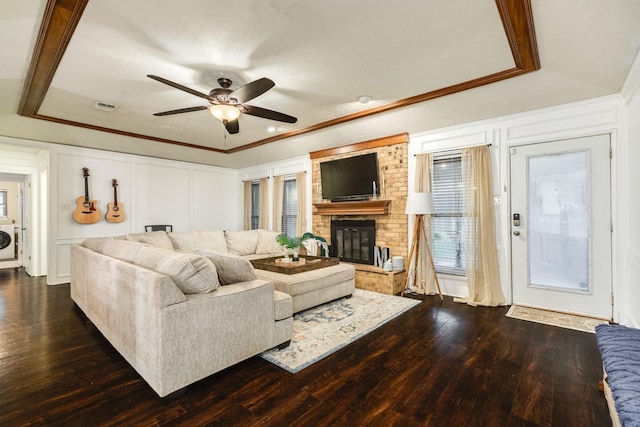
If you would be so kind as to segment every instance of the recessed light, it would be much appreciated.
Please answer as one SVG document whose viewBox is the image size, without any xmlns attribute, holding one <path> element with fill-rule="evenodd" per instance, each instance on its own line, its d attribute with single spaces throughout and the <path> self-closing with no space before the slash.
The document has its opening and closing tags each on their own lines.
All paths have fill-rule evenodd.
<svg viewBox="0 0 640 427">
<path fill-rule="evenodd" d="M 370 98 L 372 97 L 367 95 L 363 95 L 358 98 L 358 102 L 359 102 L 362 104 L 366 104 L 370 102 L 372 98 Z"/>
<path fill-rule="evenodd" d="M 274 126 L 269 126 L 267 129 L 267 130 L 269 133 L 273 133 L 276 132 L 277 128 Z"/>
</svg>

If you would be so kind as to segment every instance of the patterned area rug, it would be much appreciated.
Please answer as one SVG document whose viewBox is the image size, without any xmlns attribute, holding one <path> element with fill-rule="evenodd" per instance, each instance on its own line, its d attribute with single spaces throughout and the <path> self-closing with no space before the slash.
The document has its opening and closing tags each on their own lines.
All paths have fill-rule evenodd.
<svg viewBox="0 0 640 427">
<path fill-rule="evenodd" d="M 508 317 L 554 326 L 585 332 L 595 333 L 595 326 L 602 324 L 607 324 L 608 322 L 604 320 L 563 313 L 532 308 L 522 306 L 512 305 L 506 315 Z"/>
<path fill-rule="evenodd" d="M 272 349 L 261 354 L 262 358 L 292 373 L 296 373 L 365 335 L 395 317 L 420 303 L 422 301 L 413 299 L 356 289 L 351 298 L 344 298 L 294 314 L 293 335 L 290 346 L 282 350 Z"/>
</svg>

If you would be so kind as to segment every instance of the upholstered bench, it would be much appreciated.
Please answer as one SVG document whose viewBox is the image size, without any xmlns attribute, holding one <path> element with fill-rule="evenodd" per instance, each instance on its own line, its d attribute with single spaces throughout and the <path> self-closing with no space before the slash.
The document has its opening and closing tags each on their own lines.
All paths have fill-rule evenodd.
<svg viewBox="0 0 640 427">
<path fill-rule="evenodd" d="M 255 269 L 255 274 L 258 278 L 272 282 L 276 290 L 287 294 L 292 297 L 294 313 L 343 297 L 351 295 L 355 290 L 355 266 L 348 264 L 339 263 L 339 264 L 295 274 L 287 274 L 263 270 Z"/>
<path fill-rule="evenodd" d="M 614 426 L 640 426 L 640 329 L 626 327 L 621 325 L 606 325 L 596 326 L 596 338 L 603 362 L 604 378 L 601 384 L 607 401 Z"/>
</svg>

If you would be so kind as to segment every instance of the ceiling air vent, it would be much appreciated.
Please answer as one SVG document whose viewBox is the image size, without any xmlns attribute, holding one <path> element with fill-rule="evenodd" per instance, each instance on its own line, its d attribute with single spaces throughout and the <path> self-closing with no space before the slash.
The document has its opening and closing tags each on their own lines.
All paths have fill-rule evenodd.
<svg viewBox="0 0 640 427">
<path fill-rule="evenodd" d="M 118 106 L 116 105 L 98 101 L 96 101 L 92 106 L 93 109 L 104 111 L 111 112 L 118 108 Z"/>
</svg>

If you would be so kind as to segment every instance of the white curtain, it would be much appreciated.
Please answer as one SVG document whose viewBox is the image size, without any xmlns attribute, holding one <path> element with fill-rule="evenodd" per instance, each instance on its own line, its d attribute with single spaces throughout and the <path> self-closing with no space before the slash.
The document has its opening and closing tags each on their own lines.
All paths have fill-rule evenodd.
<svg viewBox="0 0 640 427">
<path fill-rule="evenodd" d="M 244 209 L 243 213 L 244 221 L 244 229 L 248 231 L 251 227 L 251 211 L 252 207 L 251 190 L 251 185 L 252 185 L 251 181 L 244 181 Z"/>
<path fill-rule="evenodd" d="M 494 306 L 505 305 L 506 301 L 502 291 L 499 270 L 496 241 L 496 231 L 493 195 L 493 183 L 491 159 L 489 147 L 487 145 L 462 149 L 462 173 L 466 195 L 464 214 L 466 226 L 465 258 L 467 269 L 467 280 L 469 295 L 465 298 L 457 298 L 453 301 L 467 303 L 471 305 Z"/>
<path fill-rule="evenodd" d="M 431 215 L 424 215 L 424 221 L 423 221 L 425 233 L 419 233 L 419 253 L 417 254 L 418 265 L 414 265 L 416 276 L 415 282 L 411 285 L 410 289 L 413 293 L 432 295 L 437 293 L 437 289 L 435 279 L 435 272 L 431 267 L 426 245 L 431 244 L 431 241 L 425 241 L 425 234 L 429 240 L 431 233 Z M 429 153 L 416 156 L 415 192 L 432 192 L 432 176 L 433 156 Z"/>
<path fill-rule="evenodd" d="M 282 232 L 283 199 L 284 195 L 284 176 L 274 176 L 273 181 L 274 186 L 273 189 L 273 206 L 272 210 L 273 214 L 273 224 L 272 231 Z"/>
<path fill-rule="evenodd" d="M 263 229 L 268 229 L 269 199 L 268 201 L 269 190 L 268 186 L 269 178 L 261 178 L 259 186 L 259 223 L 258 228 Z"/>
<path fill-rule="evenodd" d="M 307 231 L 306 210 L 307 203 L 306 196 L 306 172 L 301 172 L 296 174 L 297 202 L 297 225 L 296 223 L 297 236 L 301 236 Z"/>
</svg>

